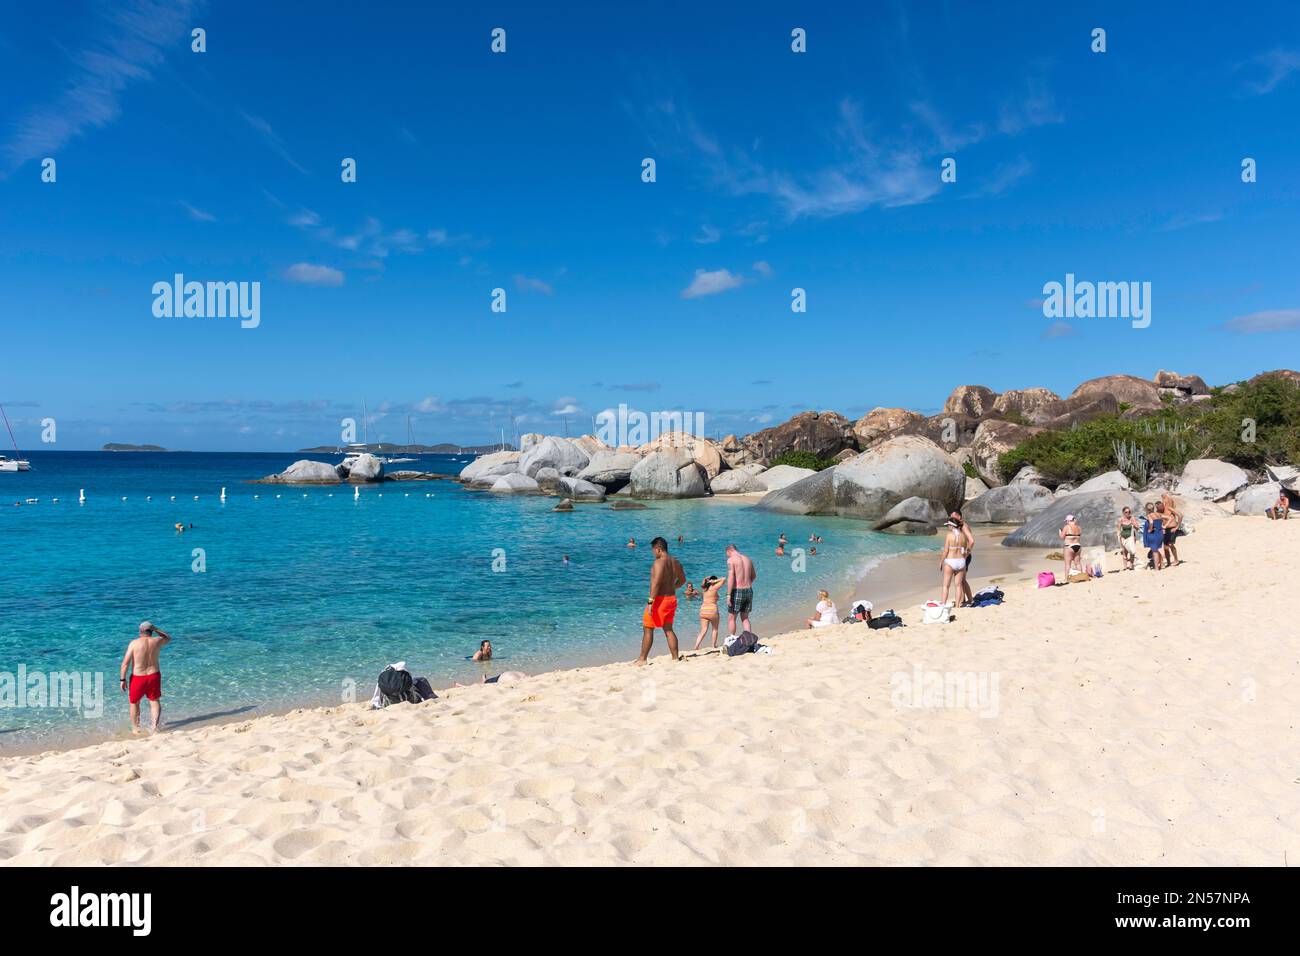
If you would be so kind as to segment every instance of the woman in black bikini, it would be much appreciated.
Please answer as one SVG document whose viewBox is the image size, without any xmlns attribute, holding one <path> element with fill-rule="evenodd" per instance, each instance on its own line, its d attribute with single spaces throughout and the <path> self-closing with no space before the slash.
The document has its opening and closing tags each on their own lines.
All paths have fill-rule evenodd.
<svg viewBox="0 0 1300 956">
<path fill-rule="evenodd" d="M 1075 521 L 1075 516 L 1071 514 L 1066 516 L 1064 527 L 1057 533 L 1064 543 L 1063 553 L 1065 568 L 1065 579 L 1068 583 L 1071 573 L 1071 566 L 1076 567 L 1079 573 L 1084 573 L 1081 558 L 1081 528 Z"/>
</svg>

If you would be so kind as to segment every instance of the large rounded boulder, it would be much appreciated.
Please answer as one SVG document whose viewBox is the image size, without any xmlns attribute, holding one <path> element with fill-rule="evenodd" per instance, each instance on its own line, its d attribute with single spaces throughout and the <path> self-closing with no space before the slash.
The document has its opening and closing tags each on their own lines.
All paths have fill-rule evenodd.
<svg viewBox="0 0 1300 956">
<path fill-rule="evenodd" d="M 1003 545 L 1013 547 L 1037 547 L 1059 549 L 1063 543 L 1058 533 L 1064 525 L 1067 515 L 1073 515 L 1082 532 L 1082 543 L 1086 546 L 1103 546 L 1110 551 L 1118 547 L 1117 522 L 1125 506 L 1131 508 L 1135 516 L 1141 514 L 1140 500 L 1131 492 L 1119 490 L 1073 493 L 1062 498 L 1054 498 L 1049 506 L 1004 539 Z"/>
<path fill-rule="evenodd" d="M 716 495 L 757 493 L 767 491 L 766 487 L 761 478 L 749 470 L 741 469 L 733 469 L 722 473 L 710 481 L 710 490 Z"/>
<path fill-rule="evenodd" d="M 607 451 L 594 454 L 587 465 L 575 476 L 579 479 L 603 486 L 608 494 L 622 489 L 629 481 L 632 469 L 641 461 L 641 456 L 636 453 Z"/>
<path fill-rule="evenodd" d="M 1039 387 L 1005 391 L 999 395 L 993 405 L 993 417 L 1004 417 L 1015 415 L 1028 419 L 1031 414 L 1043 406 L 1060 400 L 1059 396 L 1048 389 Z"/>
<path fill-rule="evenodd" d="M 641 459 L 631 471 L 628 492 L 632 498 L 670 499 L 704 497 L 708 491 L 707 480 L 703 469 L 695 460 L 691 452 L 683 448 L 668 448 L 653 452 Z"/>
<path fill-rule="evenodd" d="M 1268 482 L 1262 484 L 1254 485 L 1240 491 L 1237 495 L 1234 506 L 1234 513 L 1240 515 L 1262 515 L 1274 506 L 1283 487 L 1277 482 Z"/>
<path fill-rule="evenodd" d="M 1208 501 L 1221 501 L 1234 495 L 1249 484 L 1249 475 L 1239 467 L 1233 464 L 1214 459 L 1193 459 L 1186 464 L 1175 488 L 1177 494 Z"/>
<path fill-rule="evenodd" d="M 665 432 L 639 449 L 644 455 L 666 449 L 684 449 L 690 452 L 693 458 L 702 468 L 709 479 L 718 475 L 724 467 L 724 460 L 717 444 L 710 440 L 685 432 Z"/>
<path fill-rule="evenodd" d="M 978 524 L 1023 524 L 1052 504 L 1054 494 L 1048 489 L 1038 484 L 1016 483 L 990 489 L 978 497 L 964 505 L 961 512 L 967 522 Z"/>
<path fill-rule="evenodd" d="M 1117 403 L 1127 406 L 1125 410 L 1130 412 L 1154 410 L 1161 407 L 1160 391 L 1158 386 L 1152 381 L 1131 375 L 1119 374 L 1091 379 L 1080 384 L 1070 395 L 1069 399 L 1097 399 L 1103 396 L 1111 396 Z"/>
<path fill-rule="evenodd" d="M 341 479 L 340 471 L 337 466 L 322 462 L 303 459 L 296 461 L 280 473 L 260 479 L 260 483 L 311 484 L 337 484 Z"/>
<path fill-rule="evenodd" d="M 905 499 L 893 507 L 873 525 L 874 530 L 892 534 L 923 535 L 933 535 L 946 520 L 949 514 L 939 504 L 931 500 L 913 496 Z"/>
<path fill-rule="evenodd" d="M 954 511 L 962 504 L 965 485 L 965 473 L 952 457 L 936 444 L 920 436 L 906 435 L 890 439 L 831 469 L 835 512 L 845 516 L 875 520 L 882 517 L 901 501 L 914 496 L 935 502 L 946 511 Z"/>
<path fill-rule="evenodd" d="M 925 419 L 923 415 L 903 408 L 876 407 L 854 423 L 853 429 L 858 441 L 859 447 L 865 449 L 883 440 L 917 429 Z"/>
<path fill-rule="evenodd" d="M 354 483 L 368 483 L 384 481 L 384 466 L 382 461 L 373 454 L 363 453 L 353 460 L 347 472 L 347 481 Z"/>
<path fill-rule="evenodd" d="M 575 476 L 589 464 L 590 456 L 581 446 L 568 439 L 555 436 L 546 436 L 523 452 L 519 460 L 518 472 L 533 478 L 542 468 L 554 468 L 560 475 Z"/>
<path fill-rule="evenodd" d="M 999 457 L 1030 438 L 1042 430 L 996 419 L 990 419 L 981 423 L 975 433 L 971 448 L 972 461 L 981 478 L 991 486 L 1002 485 L 1003 481 L 998 466 Z"/>
<path fill-rule="evenodd" d="M 778 465 L 761 472 L 761 483 L 765 491 L 774 491 L 787 487 L 816 473 L 814 469 L 803 468 L 787 465 Z"/>
<path fill-rule="evenodd" d="M 993 410 L 999 394 L 983 385 L 963 385 L 956 388 L 947 399 L 943 408 L 943 414 L 953 416 L 960 415 L 978 419 L 987 417 Z"/>
<path fill-rule="evenodd" d="M 533 478 L 516 473 L 501 476 L 495 479 L 489 490 L 498 493 L 537 493 L 540 489 L 538 483 Z"/>
<path fill-rule="evenodd" d="M 829 468 L 811 475 L 781 489 L 769 492 L 754 506 L 758 509 L 782 514 L 803 515 L 832 513 L 834 506 L 834 490 L 833 486 L 834 468 Z"/>
<path fill-rule="evenodd" d="M 830 459 L 846 448 L 853 449 L 858 446 L 853 424 L 839 413 L 807 411 L 797 414 L 782 424 L 748 435 L 743 441 L 751 454 L 751 460 L 771 461 L 790 451 L 810 452 L 819 458 Z"/>
<path fill-rule="evenodd" d="M 480 479 L 494 478 L 506 474 L 517 472 L 521 453 L 516 451 L 502 451 L 479 456 L 465 466 L 458 475 L 462 481 L 471 482 Z"/>
</svg>

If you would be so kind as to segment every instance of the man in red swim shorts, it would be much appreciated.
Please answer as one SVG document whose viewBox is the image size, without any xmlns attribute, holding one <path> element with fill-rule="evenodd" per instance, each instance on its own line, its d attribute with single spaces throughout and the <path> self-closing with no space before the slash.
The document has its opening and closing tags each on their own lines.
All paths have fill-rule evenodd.
<svg viewBox="0 0 1300 956">
<path fill-rule="evenodd" d="M 651 571 L 650 592 L 643 615 L 643 642 L 637 665 L 645 665 L 653 642 L 655 628 L 663 628 L 671 656 L 675 660 L 679 659 L 677 638 L 672 625 L 677 606 L 676 590 L 685 583 L 685 576 L 680 562 L 669 555 L 667 541 L 661 537 L 656 537 L 650 544 L 655 558 Z"/>
<path fill-rule="evenodd" d="M 161 726 L 161 677 L 159 660 L 161 650 L 172 638 L 150 622 L 146 621 L 139 625 L 139 636 L 129 643 L 121 663 L 120 680 L 123 691 L 128 692 L 132 733 L 137 735 L 141 733 L 140 722 L 140 699 L 147 698 L 150 702 L 152 725 L 151 732 L 157 732 Z M 128 668 L 131 672 L 129 690 L 127 684 Z"/>
</svg>

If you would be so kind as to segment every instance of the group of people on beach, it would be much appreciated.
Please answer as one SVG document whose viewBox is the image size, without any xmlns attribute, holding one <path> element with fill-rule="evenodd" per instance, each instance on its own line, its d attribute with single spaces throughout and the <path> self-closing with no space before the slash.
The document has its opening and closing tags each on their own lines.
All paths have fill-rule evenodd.
<svg viewBox="0 0 1300 956">
<path fill-rule="evenodd" d="M 757 575 L 752 560 L 733 543 L 725 548 L 727 573 L 725 578 L 715 575 L 704 578 L 698 591 L 691 585 L 686 594 L 688 599 L 696 595 L 700 597 L 700 629 L 694 649 L 699 650 L 711 629 L 713 648 L 718 647 L 721 614 L 719 608 L 719 598 L 724 587 L 727 592 L 728 637 L 735 637 L 737 621 L 745 631 L 750 631 L 750 615 L 753 604 L 753 588 Z M 687 583 L 685 573 L 679 560 L 670 554 L 668 543 L 663 537 L 657 537 L 650 543 L 654 559 L 650 572 L 649 591 L 642 617 L 643 637 L 638 665 L 646 664 L 656 630 L 663 630 L 672 660 L 679 660 L 679 647 L 674 625 L 678 605 L 677 590 Z"/>
<path fill-rule="evenodd" d="M 1116 525 L 1120 548 L 1123 570 L 1135 570 L 1140 542 L 1146 553 L 1146 567 L 1154 571 L 1182 564 L 1177 547 L 1177 539 L 1186 533 L 1183 527 L 1184 517 L 1172 495 L 1164 493 L 1159 501 L 1148 502 L 1144 507 L 1144 513 L 1140 518 L 1134 515 L 1130 507 L 1124 507 Z M 1069 571 L 1069 559 L 1067 555 L 1067 579 Z"/>
</svg>

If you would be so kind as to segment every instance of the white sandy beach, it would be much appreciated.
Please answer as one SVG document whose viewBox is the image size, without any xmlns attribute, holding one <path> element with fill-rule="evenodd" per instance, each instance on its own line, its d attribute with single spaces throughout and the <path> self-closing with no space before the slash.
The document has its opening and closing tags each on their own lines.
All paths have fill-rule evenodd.
<svg viewBox="0 0 1300 956">
<path fill-rule="evenodd" d="M 1279 864 L 1300 860 L 1299 631 L 1291 606 L 1296 572 L 1282 559 L 1300 548 L 1300 523 L 1227 517 L 1202 523 L 1179 545 L 1188 563 L 1168 571 L 1112 573 L 1102 579 L 1038 592 L 1019 571 L 1001 607 L 960 611 L 949 626 L 922 627 L 916 607 L 899 608 L 911 626 L 890 632 L 851 625 L 772 637 L 772 655 L 655 657 L 647 668 L 616 664 L 537 676 L 517 685 L 454 689 L 442 701 L 370 712 L 360 703 L 0 761 L 0 862 L 11 864 L 1177 864 Z M 928 693 L 931 672 L 954 679 L 970 672 L 984 695 L 970 702 Z M 937 555 L 905 558 L 937 575 Z"/>
</svg>

